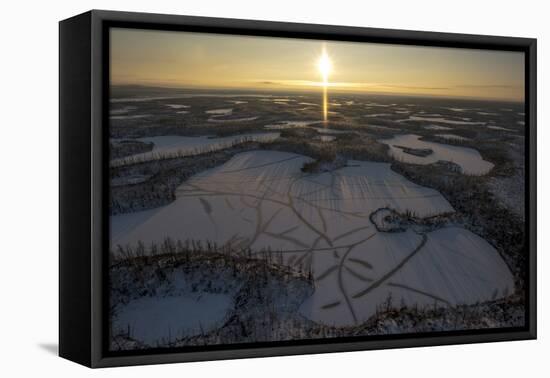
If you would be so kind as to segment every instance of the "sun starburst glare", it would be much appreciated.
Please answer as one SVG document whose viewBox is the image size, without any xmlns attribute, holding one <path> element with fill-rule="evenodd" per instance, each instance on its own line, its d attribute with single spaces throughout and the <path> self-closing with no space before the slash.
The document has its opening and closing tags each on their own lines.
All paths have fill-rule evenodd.
<svg viewBox="0 0 550 378">
<path fill-rule="evenodd" d="M 322 53 L 318 61 L 318 68 L 322 78 L 323 96 L 323 117 L 325 124 L 328 120 L 328 90 L 329 82 L 328 78 L 330 73 L 332 70 L 332 63 L 328 54 L 326 50 L 326 46 L 323 46 Z"/>
<path fill-rule="evenodd" d="M 330 58 L 327 53 L 326 48 L 327 47 L 323 47 L 323 50 L 318 62 L 318 68 L 322 76 L 323 84 L 324 86 L 328 86 L 328 77 L 332 69 L 332 64 Z"/>
</svg>

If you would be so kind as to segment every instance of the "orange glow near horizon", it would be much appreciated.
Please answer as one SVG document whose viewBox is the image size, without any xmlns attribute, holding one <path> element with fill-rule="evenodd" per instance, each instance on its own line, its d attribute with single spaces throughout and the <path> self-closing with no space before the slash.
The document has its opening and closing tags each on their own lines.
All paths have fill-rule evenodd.
<svg viewBox="0 0 550 378">
<path fill-rule="evenodd" d="M 320 88 L 331 95 L 337 92 L 354 93 L 432 96 L 436 97 L 518 101 L 524 101 L 525 84 L 524 80 L 525 54 L 521 52 L 355 42 L 331 41 L 202 33 L 112 28 L 110 33 L 111 85 L 137 85 L 178 88 L 239 89 L 318 92 Z"/>
</svg>

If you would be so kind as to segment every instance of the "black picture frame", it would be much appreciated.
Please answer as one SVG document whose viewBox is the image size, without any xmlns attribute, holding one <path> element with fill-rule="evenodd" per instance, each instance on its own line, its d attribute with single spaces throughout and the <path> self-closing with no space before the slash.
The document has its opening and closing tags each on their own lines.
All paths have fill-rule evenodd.
<svg viewBox="0 0 550 378">
<path fill-rule="evenodd" d="M 536 39 L 319 25 L 151 14 L 93 10 L 60 22 L 59 79 L 60 168 L 59 283 L 59 355 L 89 367 L 102 367 L 287 355 L 488 342 L 536 339 L 536 79 Z M 521 328 L 400 335 L 250 344 L 196 347 L 180 350 L 159 350 L 125 353 L 110 353 L 106 347 L 106 324 L 107 272 L 105 268 L 108 233 L 107 202 L 108 194 L 108 135 L 105 131 L 108 124 L 108 108 L 106 104 L 109 95 L 108 28 L 116 26 L 145 29 L 190 31 L 213 33 L 398 44 L 517 51 L 525 52 L 526 191 L 526 234 L 528 270 L 526 304 L 526 326 Z"/>
</svg>

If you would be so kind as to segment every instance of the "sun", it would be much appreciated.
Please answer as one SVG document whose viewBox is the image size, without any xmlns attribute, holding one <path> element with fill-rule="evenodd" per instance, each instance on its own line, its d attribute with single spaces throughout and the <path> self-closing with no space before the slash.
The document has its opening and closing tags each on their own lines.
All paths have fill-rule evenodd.
<svg viewBox="0 0 550 378">
<path fill-rule="evenodd" d="M 325 48 L 324 47 L 321 55 L 318 61 L 318 68 L 320 73 L 321 73 L 323 81 L 323 85 L 327 86 L 328 82 L 328 77 L 332 69 L 332 64 L 330 58 L 327 53 Z"/>
<path fill-rule="evenodd" d="M 323 98 L 323 120 L 326 125 L 328 121 L 328 97 L 329 75 L 332 69 L 332 63 L 330 58 L 326 50 L 326 46 L 323 46 L 322 53 L 318 61 L 318 69 L 321 74 L 322 78 Z"/>
</svg>

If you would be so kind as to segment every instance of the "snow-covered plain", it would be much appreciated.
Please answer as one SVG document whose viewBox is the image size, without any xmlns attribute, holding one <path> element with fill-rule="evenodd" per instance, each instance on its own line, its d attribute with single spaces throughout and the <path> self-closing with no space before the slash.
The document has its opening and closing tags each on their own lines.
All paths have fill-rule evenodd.
<svg viewBox="0 0 550 378">
<path fill-rule="evenodd" d="M 443 126 L 435 125 L 427 125 L 429 126 L 424 126 L 425 129 L 432 130 L 439 130 L 443 131 L 444 130 L 452 130 L 452 128 Z"/>
<path fill-rule="evenodd" d="M 396 104 L 382 104 L 369 102 L 369 103 L 364 104 L 368 107 L 389 107 L 394 105 Z"/>
<path fill-rule="evenodd" d="M 490 125 L 491 126 L 487 126 L 487 128 L 495 130 L 505 131 L 509 131 L 513 132 L 517 131 L 509 128 L 507 128 L 498 126 Z"/>
<path fill-rule="evenodd" d="M 440 193 L 435 190 L 414 184 L 390 169 L 390 164 L 359 161 L 348 161 L 346 166 L 329 172 L 310 174 L 301 172 L 301 166 L 312 159 L 301 155 L 274 151 L 251 151 L 238 154 L 221 166 L 197 174 L 177 188 L 175 202 L 145 216 L 134 213 L 143 219 L 117 238 L 116 244 L 163 242 L 164 238 L 206 240 L 239 248 L 250 248 L 255 252 L 270 250 L 282 255 L 285 265 L 311 267 L 315 282 L 315 293 L 301 305 L 300 313 L 314 321 L 341 326 L 356 324 L 366 320 L 390 297 L 396 304 L 441 305 L 469 304 L 502 297 L 513 291 L 513 277 L 497 251 L 488 243 L 468 230 L 455 226 L 448 226 L 429 232 L 412 227 L 400 232 L 380 232 L 368 217 L 379 208 L 390 208 L 402 213 L 410 211 L 420 218 L 450 213 L 455 210 Z M 110 218 L 115 225 L 119 215 Z"/>
<path fill-rule="evenodd" d="M 259 118 L 258 116 L 245 117 L 239 118 L 233 118 L 225 119 L 219 118 L 222 116 L 213 116 L 207 120 L 209 121 L 207 122 L 220 123 L 226 123 L 231 122 L 229 123 L 242 122 L 246 122 L 255 120 Z"/>
<path fill-rule="evenodd" d="M 454 112 L 464 112 L 470 110 L 470 109 L 463 108 L 451 107 L 445 107 L 443 108 Z"/>
<path fill-rule="evenodd" d="M 316 131 L 320 134 L 328 135 L 332 135 L 345 134 L 350 133 L 350 131 L 333 129 L 329 128 L 321 127 L 310 127 L 310 128 L 315 130 Z"/>
<path fill-rule="evenodd" d="M 435 136 L 440 137 L 444 139 L 455 140 L 462 141 L 466 141 L 470 139 L 468 138 L 453 134 L 435 134 Z"/>
<path fill-rule="evenodd" d="M 264 142 L 268 142 L 273 141 L 279 137 L 281 133 L 275 132 L 268 133 L 256 133 L 242 134 L 224 137 L 212 137 L 204 136 L 196 137 L 174 136 L 162 136 L 141 138 L 135 139 L 145 143 L 153 143 L 153 147 L 152 151 L 137 154 L 127 157 L 111 160 L 111 166 L 119 166 L 131 161 L 148 161 L 156 159 L 159 157 L 176 156 L 190 156 L 202 153 L 220 150 L 238 144 L 251 141 Z"/>
<path fill-rule="evenodd" d="M 119 238 L 127 234 L 157 213 L 161 209 L 159 208 L 152 209 L 141 211 L 113 216 L 111 216 L 110 221 L 110 233 L 111 245 L 115 245 L 119 244 Z"/>
<path fill-rule="evenodd" d="M 391 116 L 391 114 L 389 113 L 374 113 L 365 115 L 363 116 L 369 118 L 374 117 L 382 117 Z"/>
<path fill-rule="evenodd" d="M 152 116 L 149 114 L 140 114 L 138 115 L 111 115 L 110 118 L 111 120 L 126 119 L 135 119 L 146 118 Z"/>
<path fill-rule="evenodd" d="M 226 294 L 203 293 L 197 294 L 192 294 L 164 297 L 143 297 L 131 301 L 121 308 L 120 312 L 113 319 L 112 328 L 117 332 L 129 330 L 132 337 L 151 346 L 164 345 L 173 339 L 207 332 L 219 325 L 232 305 L 231 297 Z"/>
<path fill-rule="evenodd" d="M 137 107 L 133 106 L 123 106 L 125 107 L 110 110 L 110 114 L 111 116 L 116 115 L 123 115 L 128 113 L 129 111 L 137 109 Z"/>
<path fill-rule="evenodd" d="M 322 142 L 330 142 L 335 140 L 336 138 L 335 136 L 331 135 L 320 135 L 316 138 Z"/>
<path fill-rule="evenodd" d="M 276 130 L 287 129 L 308 127 L 309 125 L 318 124 L 322 122 L 320 121 L 281 121 L 274 124 L 269 124 L 264 126 L 265 129 Z"/>
<path fill-rule="evenodd" d="M 166 106 L 171 108 L 174 109 L 183 109 L 190 108 L 190 106 L 189 105 L 177 104 L 165 104 Z"/>
<path fill-rule="evenodd" d="M 442 117 L 436 117 L 432 116 L 428 117 L 421 116 L 410 116 L 406 119 L 398 120 L 397 122 L 417 121 L 421 121 L 436 122 L 449 124 L 456 125 L 485 125 L 487 122 L 477 122 L 461 120 L 461 121 L 456 120 L 452 120 Z"/>
<path fill-rule="evenodd" d="M 463 173 L 470 175 L 483 175 L 489 172 L 493 168 L 493 164 L 484 160 L 477 150 L 469 148 L 425 141 L 420 140 L 420 136 L 411 134 L 405 135 L 397 135 L 389 139 L 385 139 L 378 141 L 389 146 L 388 154 L 398 160 L 403 161 L 408 163 L 425 165 L 435 163 L 439 161 L 446 161 L 454 163 L 460 166 Z M 430 149 L 434 152 L 427 156 L 418 156 L 407 153 L 397 146 L 399 146 L 416 149 Z"/>
<path fill-rule="evenodd" d="M 233 110 L 232 108 L 224 108 L 222 109 L 214 109 L 205 111 L 206 114 L 219 115 L 228 115 L 232 114 Z"/>
</svg>

